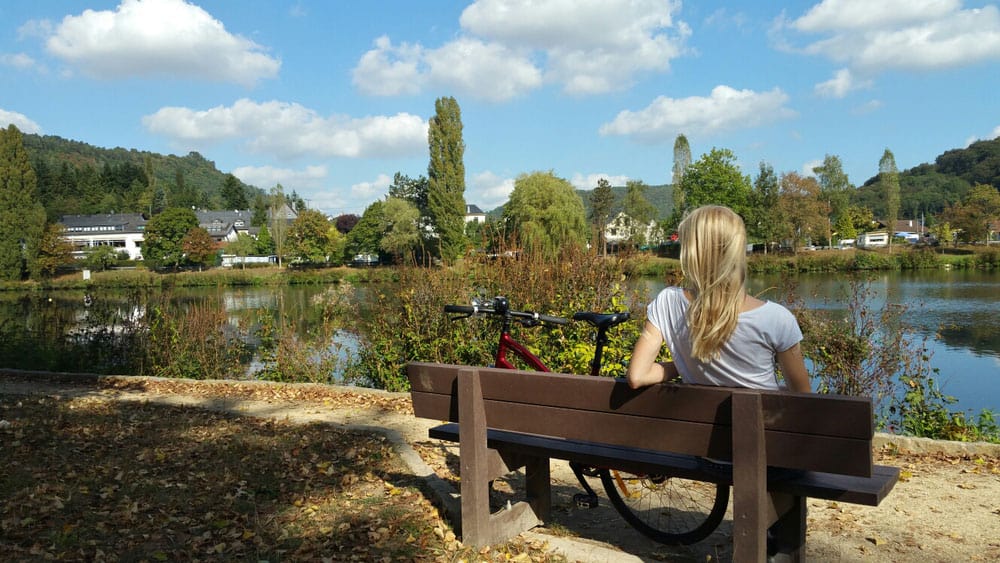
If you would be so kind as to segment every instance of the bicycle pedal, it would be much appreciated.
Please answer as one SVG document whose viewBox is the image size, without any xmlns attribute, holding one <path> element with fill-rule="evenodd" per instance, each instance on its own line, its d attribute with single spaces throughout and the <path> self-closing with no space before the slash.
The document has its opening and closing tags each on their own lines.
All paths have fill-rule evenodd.
<svg viewBox="0 0 1000 563">
<path fill-rule="evenodd" d="M 584 508 L 591 509 L 598 506 L 598 497 L 595 495 L 591 495 L 583 493 L 574 494 L 574 502 L 577 508 Z"/>
</svg>

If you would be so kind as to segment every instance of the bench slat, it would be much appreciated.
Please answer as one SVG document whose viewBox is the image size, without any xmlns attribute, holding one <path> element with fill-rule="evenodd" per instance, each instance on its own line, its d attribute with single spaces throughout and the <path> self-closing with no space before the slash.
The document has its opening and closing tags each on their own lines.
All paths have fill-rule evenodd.
<svg viewBox="0 0 1000 563">
<path fill-rule="evenodd" d="M 695 417 L 695 421 L 657 416 L 623 415 L 613 411 L 590 412 L 564 408 L 486 400 L 485 404 L 487 423 L 491 428 L 544 435 L 559 434 L 571 439 L 675 452 L 731 460 L 731 430 L 729 425 L 712 424 L 710 417 Z M 780 431 L 768 425 L 765 435 L 768 459 L 772 465 L 807 470 L 823 470 L 865 477 L 870 475 L 873 462 L 870 439 L 855 439 Z M 418 417 L 458 422 L 457 400 L 452 396 L 413 391 L 411 395 L 415 413 Z M 723 410 L 727 403 L 722 403 L 719 409 Z"/>
<path fill-rule="evenodd" d="M 613 412 L 660 418 L 727 425 L 731 424 L 729 404 L 733 393 L 747 392 L 739 389 L 667 384 L 632 391 L 623 381 L 606 378 L 484 368 L 478 368 L 485 398 L 518 403 L 527 403 L 603 412 Z M 766 428 L 815 435 L 870 439 L 874 433 L 871 401 L 864 398 L 829 395 L 799 394 L 784 392 L 752 391 L 761 394 Z M 462 367 L 439 364 L 410 363 L 408 371 L 413 392 L 452 396 L 456 388 L 457 371 Z M 416 416 L 444 420 L 454 420 L 453 415 L 438 410 Z M 446 405 L 438 404 L 439 408 L 448 406 L 448 413 L 457 412 L 457 403 L 451 402 Z M 573 393 L 566 393 L 567 384 L 571 386 Z"/>
<path fill-rule="evenodd" d="M 668 473 L 676 477 L 732 485 L 731 473 L 704 466 L 696 456 L 646 450 L 642 450 L 491 429 L 487 435 L 487 447 L 538 457 L 549 457 L 570 461 L 577 461 L 587 466 L 612 467 L 635 473 Z M 876 506 L 889 494 L 898 478 L 899 468 L 875 465 L 871 477 L 855 477 L 815 471 L 787 474 L 782 479 L 768 481 L 768 490 L 802 496 L 872 506 Z M 449 423 L 430 428 L 430 438 L 458 442 L 458 423 Z"/>
</svg>

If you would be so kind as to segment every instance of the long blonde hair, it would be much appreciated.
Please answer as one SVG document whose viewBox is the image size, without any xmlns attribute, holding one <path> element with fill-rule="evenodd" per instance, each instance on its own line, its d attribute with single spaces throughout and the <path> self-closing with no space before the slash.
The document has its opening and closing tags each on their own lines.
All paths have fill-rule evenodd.
<svg viewBox="0 0 1000 563">
<path fill-rule="evenodd" d="M 681 223 L 678 230 L 681 247 L 680 258 L 686 286 L 693 291 L 693 300 L 686 316 L 692 340 L 692 353 L 695 358 L 707 362 L 719 356 L 721 348 L 734 332 L 743 303 L 746 272 L 746 235 L 744 223 L 740 216 L 725 206 L 702 206 L 689 212 Z"/>
</svg>

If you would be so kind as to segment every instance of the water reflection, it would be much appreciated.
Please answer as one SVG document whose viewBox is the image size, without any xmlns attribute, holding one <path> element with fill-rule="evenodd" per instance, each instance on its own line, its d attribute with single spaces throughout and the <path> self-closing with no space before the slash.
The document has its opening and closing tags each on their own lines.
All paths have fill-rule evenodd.
<svg viewBox="0 0 1000 563">
<path fill-rule="evenodd" d="M 904 320 L 919 338 L 926 337 L 931 356 L 930 365 L 940 371 L 939 379 L 945 392 L 958 398 L 958 409 L 977 411 L 986 408 L 1000 411 L 1000 272 L 930 270 L 911 272 L 879 272 L 868 275 L 869 305 L 879 311 L 888 303 L 906 306 Z M 778 300 L 790 289 L 811 308 L 825 310 L 833 314 L 846 314 L 851 290 L 851 281 L 843 274 L 809 274 L 794 276 L 789 281 L 779 276 L 753 276 L 748 282 L 749 292 L 767 299 Z M 662 282 L 648 282 L 650 291 L 656 291 L 662 287 Z"/>
</svg>

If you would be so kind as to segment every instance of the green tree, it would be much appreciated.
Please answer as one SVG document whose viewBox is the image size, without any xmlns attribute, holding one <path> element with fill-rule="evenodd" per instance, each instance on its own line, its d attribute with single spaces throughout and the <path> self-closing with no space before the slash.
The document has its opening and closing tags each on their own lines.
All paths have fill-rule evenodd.
<svg viewBox="0 0 1000 563">
<path fill-rule="evenodd" d="M 555 258 L 564 246 L 585 245 L 588 231 L 582 199 L 570 183 L 564 179 L 556 177 L 552 172 L 535 172 L 518 176 L 509 200 L 504 209 L 503 216 L 508 228 L 517 235 L 526 249 L 548 258 Z"/>
<path fill-rule="evenodd" d="M 750 210 L 745 218 L 749 239 L 763 242 L 765 255 L 770 244 L 777 241 L 779 234 L 782 230 L 782 217 L 778 210 L 778 203 L 780 195 L 779 180 L 771 165 L 762 161 L 759 166 L 759 172 L 753 183 Z"/>
<path fill-rule="evenodd" d="M 127 253 L 123 251 L 116 251 L 113 247 L 104 245 L 87 248 L 83 262 L 84 266 L 92 270 L 99 271 L 105 271 L 117 265 L 128 258 Z"/>
<path fill-rule="evenodd" d="M 274 255 L 275 251 L 274 241 L 266 224 L 263 224 L 260 228 L 256 241 L 256 250 L 259 255 L 270 256 Z"/>
<path fill-rule="evenodd" d="M 899 174 L 893 154 L 887 147 L 879 163 L 879 180 L 883 189 L 886 207 L 886 213 L 885 220 L 889 234 L 889 251 L 891 251 L 900 205 L 900 189 Z"/>
<path fill-rule="evenodd" d="M 326 216 L 318 210 L 304 209 L 293 222 L 289 229 L 288 236 L 288 244 L 289 254 L 299 260 L 309 263 L 317 264 L 326 262 L 329 254 L 330 246 L 329 234 L 331 225 Z"/>
<path fill-rule="evenodd" d="M 183 238 L 181 245 L 186 260 L 198 266 L 199 270 L 204 267 L 213 265 L 218 252 L 219 246 L 206 229 L 196 226 L 188 231 Z"/>
<path fill-rule="evenodd" d="M 40 275 L 44 277 L 52 277 L 61 266 L 71 264 L 74 260 L 72 255 L 73 247 L 63 236 L 63 226 L 56 224 L 48 224 L 45 228 L 40 242 L 37 266 Z"/>
<path fill-rule="evenodd" d="M 383 208 L 382 238 L 380 242 L 380 248 L 391 255 L 398 261 L 411 254 L 420 242 L 419 223 L 420 214 L 418 208 L 412 202 L 396 197 L 390 197 L 385 200 Z"/>
<path fill-rule="evenodd" d="M 835 155 L 826 155 L 822 165 L 813 168 L 813 172 L 816 176 L 820 186 L 820 198 L 827 203 L 830 209 L 831 223 L 838 223 L 850 203 L 851 192 L 854 188 L 843 168 L 840 158 Z M 828 239 L 832 242 L 832 233 L 828 233 Z M 854 237 L 841 237 L 845 239 Z"/>
<path fill-rule="evenodd" d="M 224 181 L 221 191 L 221 195 L 225 209 L 236 210 L 249 209 L 249 202 L 247 198 L 245 190 L 239 180 L 232 174 L 227 174 Z"/>
<path fill-rule="evenodd" d="M 228 242 L 225 246 L 225 251 L 241 259 L 242 268 L 245 269 L 246 265 L 245 258 L 256 253 L 256 241 L 248 233 L 238 233 L 236 240 Z"/>
<path fill-rule="evenodd" d="M 459 105 L 453 97 L 438 98 L 435 103 L 435 116 L 430 119 L 428 136 L 430 157 L 428 169 L 428 212 L 438 238 L 438 251 L 442 259 L 447 262 L 453 261 L 464 252 L 466 244 L 464 230 L 465 202 L 464 198 L 465 182 L 463 129 Z"/>
<path fill-rule="evenodd" d="M 811 177 L 805 177 L 793 171 L 782 175 L 780 183 L 781 191 L 779 198 L 778 207 L 784 220 L 784 231 L 783 235 L 792 241 L 793 249 L 797 249 L 800 243 L 807 240 L 814 241 L 821 236 L 825 236 L 828 213 L 826 204 L 819 199 L 820 187 L 817 181 Z"/>
<path fill-rule="evenodd" d="M 394 175 L 393 182 L 389 187 L 388 197 L 393 198 L 397 198 L 408 201 L 414 205 L 422 215 L 428 214 L 428 195 L 429 183 L 427 178 L 423 176 L 412 178 L 399 172 Z"/>
<path fill-rule="evenodd" d="M 606 236 L 606 229 L 610 218 L 614 203 L 614 194 L 609 182 L 606 178 L 602 178 L 598 180 L 597 187 L 593 190 L 590 196 L 591 209 L 590 218 L 595 234 L 595 243 L 601 255 L 606 255 L 607 251 Z"/>
<path fill-rule="evenodd" d="M 289 222 L 288 203 L 281 184 L 277 184 L 271 189 L 269 204 L 269 218 L 268 223 L 270 234 L 274 243 L 274 251 L 277 258 L 279 269 L 282 265 L 283 257 L 286 251 L 285 247 L 287 236 Z"/>
<path fill-rule="evenodd" d="M 626 185 L 626 192 L 623 206 L 623 210 L 629 220 L 630 242 L 636 245 L 642 245 L 647 243 L 647 232 L 650 222 L 655 219 L 656 209 L 645 197 L 647 185 L 639 180 L 629 180 Z"/>
<path fill-rule="evenodd" d="M 689 143 L 685 135 L 679 134 L 675 141 L 673 152 L 674 162 L 672 172 L 672 181 L 675 208 L 684 208 L 684 193 L 681 187 L 682 181 L 687 169 L 691 163 L 692 157 Z"/>
<path fill-rule="evenodd" d="M 172 266 L 175 270 L 184 259 L 183 239 L 193 229 L 198 227 L 198 220 L 194 211 L 188 208 L 168 208 L 161 213 L 152 217 L 145 227 L 144 236 L 143 254 L 144 260 L 154 267 Z"/>
<path fill-rule="evenodd" d="M 349 260 L 359 254 L 376 254 L 381 246 L 382 230 L 385 224 L 384 213 L 385 201 L 375 201 L 366 208 L 361 218 L 348 234 L 345 246 L 345 259 Z"/>
<path fill-rule="evenodd" d="M 681 211 L 709 204 L 714 204 L 726 206 L 746 218 L 750 205 L 751 184 L 749 176 L 742 174 L 737 164 L 735 154 L 727 149 L 714 148 L 688 167 L 681 182 L 684 203 Z"/>
<path fill-rule="evenodd" d="M 958 230 L 958 239 L 964 242 L 982 241 L 987 242 L 991 231 L 990 224 L 1000 216 L 1000 193 L 992 186 L 980 184 L 973 187 L 962 202 L 946 209 L 942 217 L 951 224 L 952 228 Z"/>
<path fill-rule="evenodd" d="M 45 210 L 36 198 L 37 180 L 24 145 L 22 133 L 12 124 L 5 130 L 0 128 L 0 279 L 19 280 L 29 273 L 34 276 L 40 275 L 40 270 L 37 261 L 46 218 Z"/>
</svg>

